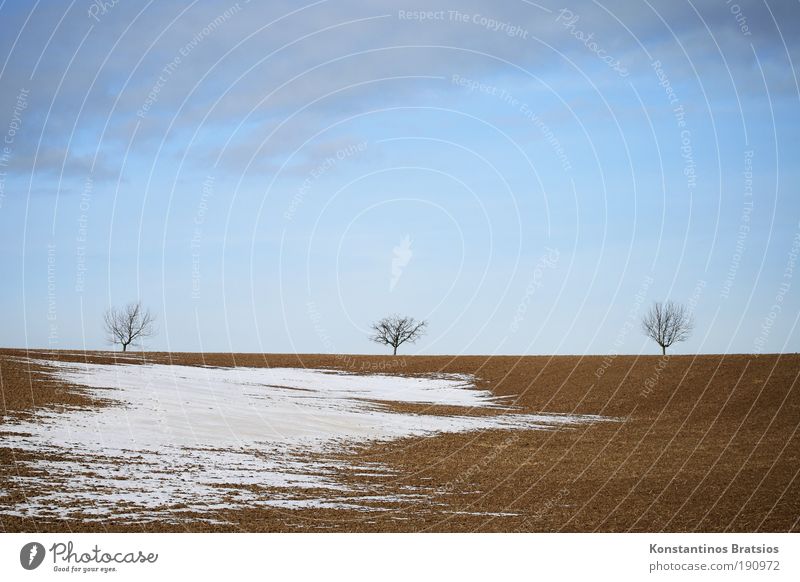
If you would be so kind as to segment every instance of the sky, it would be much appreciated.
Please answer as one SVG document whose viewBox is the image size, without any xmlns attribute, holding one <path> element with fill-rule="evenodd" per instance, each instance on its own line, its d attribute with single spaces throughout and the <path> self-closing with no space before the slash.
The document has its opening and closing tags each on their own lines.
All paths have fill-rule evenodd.
<svg viewBox="0 0 800 582">
<path fill-rule="evenodd" d="M 800 169 L 800 83 L 800 4 L 774 1 L 488 1 L 144 2 L 46 2 L 0 1 L 0 202 L 0 347 L 109 349 L 101 322 L 106 309 L 139 300 L 156 316 L 158 333 L 139 347 L 154 350 L 224 352 L 386 353 L 386 348 L 368 341 L 370 323 L 393 312 L 429 321 L 428 334 L 400 354 L 658 354 L 661 349 L 641 333 L 640 319 L 653 302 L 671 300 L 689 307 L 695 330 L 672 354 L 800 352 Z"/>
</svg>

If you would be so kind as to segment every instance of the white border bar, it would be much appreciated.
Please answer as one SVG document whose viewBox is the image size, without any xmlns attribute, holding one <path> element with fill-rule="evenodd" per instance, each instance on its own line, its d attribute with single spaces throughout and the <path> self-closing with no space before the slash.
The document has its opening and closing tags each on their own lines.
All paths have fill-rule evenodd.
<svg viewBox="0 0 800 582">
<path fill-rule="evenodd" d="M 371 582 L 431 580 L 551 580 L 572 579 L 629 581 L 706 580 L 800 580 L 800 536 L 790 534 L 33 534 L 0 534 L 0 580 L 175 580 L 188 579 L 229 581 L 243 579 L 276 580 L 367 580 Z M 36 570 L 26 571 L 20 564 L 20 550 L 31 541 L 41 543 L 46 549 L 45 559 Z M 734 563 L 742 562 L 736 571 L 677 570 L 650 572 L 653 563 L 687 565 Z M 94 547 L 111 558 L 124 559 L 126 553 L 159 554 L 155 563 L 102 564 L 94 561 Z M 699 546 L 727 548 L 724 553 L 653 553 L 654 547 Z M 778 548 L 775 553 L 732 553 L 733 543 L 739 547 Z M 83 568 L 115 567 L 115 572 L 82 572 Z M 778 562 L 778 569 L 762 570 L 758 562 Z M 72 542 L 74 556 L 64 562 L 68 542 Z M 83 552 L 93 561 L 76 563 Z"/>
</svg>

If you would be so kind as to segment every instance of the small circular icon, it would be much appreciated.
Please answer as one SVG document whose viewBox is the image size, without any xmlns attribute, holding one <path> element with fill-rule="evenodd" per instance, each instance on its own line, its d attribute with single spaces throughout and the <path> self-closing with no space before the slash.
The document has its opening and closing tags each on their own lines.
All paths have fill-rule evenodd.
<svg viewBox="0 0 800 582">
<path fill-rule="evenodd" d="M 37 542 L 30 542 L 23 546 L 20 552 L 20 562 L 23 568 L 27 570 L 33 570 L 40 566 L 45 557 L 45 549 L 43 545 Z"/>
</svg>

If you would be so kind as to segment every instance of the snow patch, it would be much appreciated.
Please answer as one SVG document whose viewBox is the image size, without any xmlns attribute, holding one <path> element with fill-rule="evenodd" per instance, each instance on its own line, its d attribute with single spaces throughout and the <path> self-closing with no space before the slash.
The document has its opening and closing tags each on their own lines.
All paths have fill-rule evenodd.
<svg viewBox="0 0 800 582">
<path fill-rule="evenodd" d="M 491 429 L 539 430 L 603 420 L 595 416 L 514 413 L 488 391 L 476 389 L 472 376 L 439 374 L 423 377 L 354 374 L 335 371 L 291 368 L 221 368 L 168 365 L 107 365 L 48 361 L 33 361 L 48 368 L 55 379 L 86 387 L 92 395 L 118 402 L 116 406 L 54 412 L 38 412 L 33 419 L 5 427 L 22 434 L 7 434 L 6 446 L 37 452 L 43 458 L 32 464 L 39 476 L 14 478 L 27 491 L 45 490 L 55 492 L 28 498 L 27 504 L 0 510 L 0 514 L 52 517 L 79 516 L 83 519 L 127 518 L 140 520 L 183 519 L 192 511 L 213 517 L 214 510 L 241 509 L 258 505 L 286 509 L 315 507 L 378 510 L 372 503 L 379 502 L 385 507 L 425 499 L 419 491 L 387 496 L 379 494 L 381 480 L 393 476 L 385 466 L 341 461 L 341 453 L 368 441 Z M 394 412 L 386 403 L 409 403 L 495 409 L 495 414 L 483 416 L 446 416 Z M 342 474 L 370 476 L 369 491 L 343 482 Z"/>
</svg>

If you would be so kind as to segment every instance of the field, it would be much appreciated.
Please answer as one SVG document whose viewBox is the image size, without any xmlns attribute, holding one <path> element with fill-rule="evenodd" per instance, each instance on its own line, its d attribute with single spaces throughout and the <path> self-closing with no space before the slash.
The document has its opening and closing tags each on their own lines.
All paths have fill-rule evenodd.
<svg viewBox="0 0 800 582">
<path fill-rule="evenodd" d="M 0 459 L 0 523 L 3 531 L 289 531 L 490 532 L 697 531 L 772 532 L 800 531 L 800 397 L 797 384 L 800 355 L 556 357 L 468 356 L 403 357 L 300 355 L 0 351 Z M 313 431 L 301 432 L 291 416 L 308 403 L 313 404 Z M 258 419 L 271 426 L 284 423 L 263 443 Z M 264 384 L 271 368 L 280 370 L 284 380 Z M 181 386 L 204 385 L 195 395 L 170 381 L 180 375 Z M 219 410 L 232 411 L 217 430 L 214 417 Z M 275 403 L 285 406 L 275 418 L 262 416 Z M 342 371 L 348 374 L 307 373 L 298 369 Z M 318 377 L 332 385 L 315 392 Z M 168 374 L 163 385 L 155 386 L 157 374 Z M 245 368 L 244 376 L 227 368 Z"/>
</svg>

